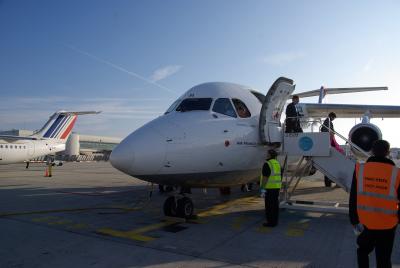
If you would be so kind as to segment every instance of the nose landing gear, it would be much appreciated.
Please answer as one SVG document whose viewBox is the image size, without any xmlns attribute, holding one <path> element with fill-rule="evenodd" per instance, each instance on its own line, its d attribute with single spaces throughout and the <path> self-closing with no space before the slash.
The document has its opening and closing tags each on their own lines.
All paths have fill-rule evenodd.
<svg viewBox="0 0 400 268">
<path fill-rule="evenodd" d="M 187 219 L 193 217 L 194 207 L 192 200 L 188 197 L 184 196 L 179 198 L 176 196 L 171 196 L 166 199 L 163 206 L 164 214 L 167 216 L 175 217 L 179 217 Z"/>
</svg>

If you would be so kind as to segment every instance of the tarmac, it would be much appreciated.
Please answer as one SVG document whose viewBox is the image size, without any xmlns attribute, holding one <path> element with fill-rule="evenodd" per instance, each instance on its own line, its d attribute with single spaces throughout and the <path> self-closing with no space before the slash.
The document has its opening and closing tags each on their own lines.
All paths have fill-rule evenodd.
<svg viewBox="0 0 400 268">
<path fill-rule="evenodd" d="M 221 196 L 217 189 L 193 189 L 192 198 L 198 218 L 186 221 L 163 217 L 162 206 L 168 194 L 160 194 L 157 187 L 114 170 L 108 162 L 76 163 L 66 163 L 61 167 L 54 167 L 52 177 L 44 177 L 45 165 L 33 164 L 26 170 L 24 164 L 0 166 L 0 267 L 326 267 L 356 267 L 356 239 L 346 214 L 339 214 L 281 209 L 279 226 L 273 228 L 263 227 L 264 217 L 264 204 L 256 189 L 247 193 L 240 192 L 240 187 L 233 188 L 231 196 Z M 302 180 L 293 195 L 295 200 L 326 201 L 341 204 L 347 203 L 348 194 L 338 187 L 324 188 L 321 174 Z M 400 267 L 399 234 L 397 234 L 392 256 L 393 266 Z M 374 255 L 370 254 L 371 267 L 375 267 Z"/>
</svg>

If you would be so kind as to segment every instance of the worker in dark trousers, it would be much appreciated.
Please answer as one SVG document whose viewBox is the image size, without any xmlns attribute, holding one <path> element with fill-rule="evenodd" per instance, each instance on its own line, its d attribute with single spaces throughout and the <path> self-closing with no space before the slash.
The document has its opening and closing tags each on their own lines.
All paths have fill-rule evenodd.
<svg viewBox="0 0 400 268">
<path fill-rule="evenodd" d="M 282 182 L 281 169 L 280 165 L 276 158 L 277 158 L 277 152 L 272 149 L 268 151 L 269 156 L 264 164 L 262 169 L 262 173 L 260 178 L 260 182 L 261 196 L 265 198 L 265 205 L 266 221 L 262 226 L 270 227 L 274 227 L 278 224 L 279 214 L 279 194 Z"/>
<path fill-rule="evenodd" d="M 350 221 L 354 228 L 355 233 L 358 235 L 357 240 L 358 247 L 357 251 L 358 267 L 369 267 L 369 255 L 375 248 L 376 261 L 377 267 L 392 267 L 391 262 L 391 257 L 396 229 L 399 219 L 399 210 L 398 205 L 400 198 L 399 184 L 400 182 L 400 172 L 392 160 L 388 159 L 390 146 L 388 142 L 383 140 L 378 140 L 373 145 L 372 149 L 373 155 L 368 159 L 366 163 L 357 163 L 353 178 L 350 195 L 349 206 L 349 213 Z"/>
<path fill-rule="evenodd" d="M 303 132 L 303 131 L 300 124 L 300 118 L 302 115 L 299 111 L 298 102 L 299 104 L 299 96 L 295 95 L 292 97 L 292 101 L 291 103 L 287 105 L 285 113 L 286 114 L 285 125 L 285 133 L 292 133 Z"/>
</svg>

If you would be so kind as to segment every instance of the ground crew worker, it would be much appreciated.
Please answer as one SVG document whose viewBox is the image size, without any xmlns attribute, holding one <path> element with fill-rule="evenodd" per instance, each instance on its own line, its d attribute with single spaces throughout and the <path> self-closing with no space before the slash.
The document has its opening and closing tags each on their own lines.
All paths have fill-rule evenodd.
<svg viewBox="0 0 400 268">
<path fill-rule="evenodd" d="M 373 155 L 368 159 L 366 163 L 357 163 L 353 178 L 350 195 L 349 206 L 349 213 L 350 221 L 358 235 L 357 242 L 358 245 L 357 254 L 358 263 L 359 267 L 369 267 L 369 254 L 375 249 L 377 267 L 391 267 L 391 256 L 396 229 L 399 218 L 399 210 L 398 205 L 400 198 L 399 184 L 400 182 L 400 173 L 392 160 L 388 159 L 390 146 L 388 142 L 384 140 L 378 140 L 373 145 L 372 149 Z"/>
<path fill-rule="evenodd" d="M 260 187 L 262 195 L 265 199 L 265 206 L 266 222 L 262 225 L 269 227 L 274 227 L 278 224 L 279 212 L 279 194 L 282 182 L 281 169 L 280 165 L 276 158 L 277 158 L 277 152 L 272 149 L 268 151 L 269 156 L 263 166 L 262 173 L 260 179 Z"/>
</svg>

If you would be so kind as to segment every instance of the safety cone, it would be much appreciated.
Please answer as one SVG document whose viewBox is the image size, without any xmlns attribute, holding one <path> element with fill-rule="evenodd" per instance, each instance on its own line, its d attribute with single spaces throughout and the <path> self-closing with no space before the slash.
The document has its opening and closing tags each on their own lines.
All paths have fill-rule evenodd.
<svg viewBox="0 0 400 268">
<path fill-rule="evenodd" d="M 48 168 L 46 166 L 44 177 L 48 177 Z"/>
</svg>

